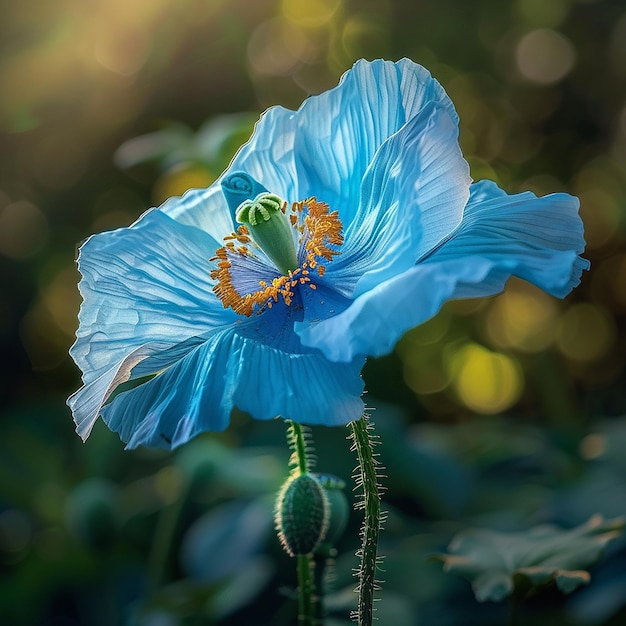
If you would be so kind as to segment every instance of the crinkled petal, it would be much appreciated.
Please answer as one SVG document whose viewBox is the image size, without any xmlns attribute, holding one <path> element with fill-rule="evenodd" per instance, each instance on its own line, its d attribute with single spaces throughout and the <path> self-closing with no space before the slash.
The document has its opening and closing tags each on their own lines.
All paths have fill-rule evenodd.
<svg viewBox="0 0 626 626">
<path fill-rule="evenodd" d="M 147 213 L 131 227 L 91 237 L 81 248 L 78 262 L 82 277 L 79 288 L 84 300 L 80 310 L 77 338 L 69 353 L 83 372 L 84 387 L 69 400 L 81 436 L 87 436 L 97 416 L 99 408 L 117 385 L 128 380 L 131 370 L 147 358 L 179 346 L 178 350 L 171 351 L 168 363 L 180 359 L 180 353 L 192 348 L 189 339 L 201 336 L 216 327 L 231 323 L 236 316 L 232 311 L 226 310 L 212 292 L 209 258 L 215 253 L 216 241 L 198 228 L 181 224 L 160 211 L 154 210 Z"/>
<path fill-rule="evenodd" d="M 131 390 L 120 393 L 101 410 L 102 418 L 112 431 L 117 432 L 130 449 L 141 445 L 160 448 L 176 447 L 204 430 L 220 431 L 227 427 L 232 407 L 232 389 L 228 389 L 224 367 L 228 361 L 230 348 L 229 342 L 220 340 L 225 331 L 216 331 L 211 338 L 191 351 L 179 361 L 150 380 Z"/>
<path fill-rule="evenodd" d="M 439 83 L 433 79 L 427 70 L 406 58 L 396 63 L 380 60 L 369 62 L 360 60 L 345 74 L 337 87 L 304 102 L 299 112 L 298 131 L 295 144 L 300 188 L 305 195 L 315 195 L 339 212 L 345 228 L 351 223 L 358 205 L 362 179 L 374 156 L 383 143 L 421 111 L 427 102 L 437 102 L 447 109 L 452 119 L 458 120 L 452 103 Z"/>
<path fill-rule="evenodd" d="M 179 446 L 201 432 L 223 430 L 228 424 L 231 411 L 235 406 L 258 419 L 271 419 L 278 416 L 307 424 L 339 425 L 360 417 L 364 406 L 360 398 L 363 388 L 360 376 L 363 358 L 348 364 L 329 363 L 319 352 L 305 349 L 299 352 L 285 351 L 264 344 L 247 335 L 255 331 L 238 326 L 217 331 L 173 366 L 136 388 L 120 394 L 102 410 L 103 418 L 112 431 L 118 432 L 130 449 L 140 445 L 169 448 Z"/>
<path fill-rule="evenodd" d="M 449 240 L 421 262 L 429 264 L 477 256 L 488 259 L 494 264 L 494 270 L 490 272 L 490 279 L 495 284 L 485 284 L 484 289 L 492 294 L 502 289 L 509 268 L 516 268 L 509 273 L 526 280 L 555 296 L 562 298 L 579 284 L 582 271 L 589 268 L 589 262 L 579 257 L 585 247 L 583 223 L 578 214 L 579 199 L 562 192 L 539 197 L 530 192 L 508 195 L 491 181 L 481 181 L 472 186 L 470 198 L 460 227 Z M 462 293 L 459 297 L 485 294 Z"/>
<path fill-rule="evenodd" d="M 361 397 L 363 390 L 363 383 L 360 373 L 366 359 L 360 356 L 348 363 L 335 363 L 328 361 L 321 352 L 300 346 L 298 351 L 285 351 L 242 337 L 239 341 L 231 363 L 233 379 L 238 382 L 234 405 L 258 419 L 268 419 L 277 415 L 300 423 L 331 426 L 343 425 L 362 416 L 364 406 Z M 295 335 L 291 326 L 288 333 Z"/>
<path fill-rule="evenodd" d="M 305 345 L 316 346 L 332 361 L 348 361 L 360 354 L 377 356 L 390 352 L 403 333 L 432 317 L 448 299 L 494 295 L 501 291 L 510 276 L 517 276 L 535 284 L 555 296 L 563 297 L 579 283 L 581 273 L 590 264 L 577 255 L 583 250 L 582 224 L 577 212 L 578 200 L 566 194 L 559 194 L 538 198 L 530 193 L 507 196 L 494 183 L 482 182 L 472 186 L 472 193 L 462 222 L 455 234 L 416 266 L 360 296 L 343 313 L 315 324 L 297 324 L 296 329 Z"/>
<path fill-rule="evenodd" d="M 472 264 L 455 262 L 442 267 L 418 265 L 381 284 L 359 297 L 342 313 L 317 323 L 297 324 L 296 329 L 304 345 L 315 346 L 323 352 L 328 359 L 339 362 L 348 361 L 357 355 L 380 356 L 391 352 L 403 333 L 432 317 L 440 308 L 444 302 L 453 297 L 457 281 L 479 281 L 487 275 L 487 263 Z"/>
<path fill-rule="evenodd" d="M 345 243 L 341 251 L 341 256 L 328 267 L 329 278 L 334 278 L 339 289 L 355 297 L 414 265 L 416 260 L 431 250 L 457 227 L 461 220 L 469 195 L 470 184 L 469 167 L 462 155 L 458 142 L 458 127 L 446 108 L 433 102 L 426 104 L 418 114 L 381 146 L 365 174 L 361 189 L 361 199 L 357 214 L 347 230 Z M 352 293 L 347 288 L 351 283 L 353 288 Z"/>
<path fill-rule="evenodd" d="M 195 227 L 210 235 L 215 240 L 221 242 L 224 236 L 228 235 L 233 231 L 234 227 L 229 208 L 219 183 L 216 183 L 205 189 L 194 189 L 187 191 L 182 197 L 172 197 L 165 202 L 157 209 L 182 224 Z"/>
<path fill-rule="evenodd" d="M 80 324 L 71 354 L 78 366 L 90 376 L 94 377 L 139 346 L 151 342 L 164 342 L 173 345 L 233 318 L 224 311 L 221 303 L 212 292 L 213 282 L 210 277 L 211 265 L 209 261 L 217 247 L 217 242 L 201 230 L 178 223 L 159 211 L 151 211 L 131 227 L 93 236 L 81 247 L 78 264 L 82 277 L 79 287 L 83 300 L 79 316 Z"/>
<path fill-rule="evenodd" d="M 298 182 L 294 146 L 296 131 L 296 112 L 278 106 L 274 106 L 265 112 L 257 123 L 250 141 L 238 151 L 222 178 L 234 172 L 244 171 L 271 192 L 290 202 L 303 199 L 298 196 L 299 191 L 297 187 Z"/>
<path fill-rule="evenodd" d="M 165 343 L 152 343 L 138 347 L 125 357 L 118 363 L 106 370 L 97 377 L 84 385 L 68 399 L 67 403 L 72 412 L 76 426 L 76 431 L 82 439 L 86 440 L 99 416 L 101 410 L 105 403 L 118 386 L 134 378 L 153 374 L 169 366 L 183 357 L 196 345 L 204 340 L 195 337 L 175 346 L 171 346 Z"/>
<path fill-rule="evenodd" d="M 272 192 L 280 194 L 290 202 L 314 196 L 339 211 L 345 227 L 349 224 L 357 210 L 362 178 L 380 146 L 421 111 L 428 102 L 436 102 L 446 109 L 455 125 L 459 121 L 452 103 L 443 89 L 427 70 L 407 59 L 395 63 L 381 60 L 357 62 L 352 69 L 345 73 L 337 87 L 306 100 L 296 113 L 277 107 L 272 108 L 261 118 L 250 141 L 237 154 L 228 171 L 245 170 Z"/>
</svg>

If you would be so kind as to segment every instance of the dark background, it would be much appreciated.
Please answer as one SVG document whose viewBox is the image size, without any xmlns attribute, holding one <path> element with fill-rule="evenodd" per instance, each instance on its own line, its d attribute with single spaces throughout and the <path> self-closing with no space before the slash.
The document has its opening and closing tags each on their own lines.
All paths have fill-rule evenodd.
<svg viewBox="0 0 626 626">
<path fill-rule="evenodd" d="M 425 65 L 449 92 L 461 116 L 461 143 L 475 179 L 490 177 L 510 192 L 531 189 L 539 194 L 563 190 L 579 196 L 592 268 L 574 294 L 559 302 L 516 280 L 497 298 L 448 304 L 434 320 L 407 334 L 392 355 L 366 365 L 367 399 L 384 440 L 381 453 L 389 474 L 386 501 L 391 514 L 382 546 L 388 560 L 382 623 L 443 625 L 503 623 L 504 607 L 475 603 L 466 582 L 447 576 L 424 556 L 443 549 L 457 531 L 470 525 L 521 530 L 541 521 L 574 526 L 596 512 L 609 516 L 625 514 L 626 356 L 626 9 L 620 0 L 349 1 L 139 0 L 27 0 L 3 5 L 0 38 L 0 334 L 4 364 L 0 384 L 0 614 L 8 624 L 288 624 L 293 617 L 294 564 L 281 554 L 271 531 L 271 497 L 286 473 L 287 452 L 282 423 L 256 423 L 238 414 L 227 433 L 204 436 L 175 453 L 125 452 L 120 441 L 100 424 L 85 445 L 75 435 L 65 399 L 79 384 L 79 374 L 67 354 L 75 333 L 79 299 L 74 261 L 78 244 L 92 233 L 131 223 L 144 210 L 190 187 L 207 185 L 223 170 L 263 109 L 276 103 L 296 108 L 306 96 L 332 87 L 357 58 L 410 58 Z M 526 608 L 536 624 L 617 624 L 625 618 L 626 558 L 618 541 L 589 588 L 566 599 L 549 590 Z M 349 479 L 354 464 L 343 429 L 316 429 L 318 467 Z M 337 560 L 333 614 L 340 625 L 353 598 L 348 592 L 360 517 L 354 514 Z"/>
</svg>

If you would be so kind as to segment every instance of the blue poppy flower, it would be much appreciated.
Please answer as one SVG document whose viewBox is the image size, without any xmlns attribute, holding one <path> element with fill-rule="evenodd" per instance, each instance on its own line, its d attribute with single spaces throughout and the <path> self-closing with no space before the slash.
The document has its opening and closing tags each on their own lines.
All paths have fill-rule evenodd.
<svg viewBox="0 0 626 626">
<path fill-rule="evenodd" d="M 492 295 L 502 290 L 509 276 L 516 275 L 561 298 L 577 285 L 588 262 L 578 257 L 585 247 L 577 199 L 562 193 L 539 198 L 531 193 L 508 195 L 488 180 L 472 184 L 458 141 L 458 116 L 445 91 L 425 69 L 406 59 L 396 63 L 358 61 L 336 88 L 306 100 L 297 112 L 274 106 L 265 113 L 222 177 L 207 189 L 193 190 L 143 214 L 132 226 L 90 237 L 79 252 L 82 302 L 76 341 L 70 353 L 83 373 L 83 387 L 68 400 L 81 438 L 87 437 L 99 415 L 129 446 L 175 447 L 203 431 L 225 429 L 234 406 L 258 419 L 286 418 L 308 424 L 342 425 L 361 416 L 363 410 L 361 369 L 367 356 L 388 354 L 405 331 L 429 319 L 449 299 Z"/>
</svg>

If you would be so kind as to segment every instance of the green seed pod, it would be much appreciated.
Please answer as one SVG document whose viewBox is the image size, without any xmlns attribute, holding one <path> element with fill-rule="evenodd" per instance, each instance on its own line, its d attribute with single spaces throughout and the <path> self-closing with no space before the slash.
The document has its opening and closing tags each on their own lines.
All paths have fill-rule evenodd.
<svg viewBox="0 0 626 626">
<path fill-rule="evenodd" d="M 316 547 L 325 537 L 329 521 L 329 503 L 324 489 L 316 477 L 309 474 L 303 474 L 289 477 L 279 492 L 276 503 L 276 527 L 283 547 L 290 556 L 308 554 L 314 551 Z"/>
<path fill-rule="evenodd" d="M 253 200 L 247 200 L 240 205 L 236 213 L 236 219 L 238 223 L 246 224 L 253 239 L 260 246 L 281 272 L 285 275 L 297 269 L 299 265 L 293 235 L 293 229 L 283 209 L 284 202 L 278 195 L 263 192 Z"/>
</svg>

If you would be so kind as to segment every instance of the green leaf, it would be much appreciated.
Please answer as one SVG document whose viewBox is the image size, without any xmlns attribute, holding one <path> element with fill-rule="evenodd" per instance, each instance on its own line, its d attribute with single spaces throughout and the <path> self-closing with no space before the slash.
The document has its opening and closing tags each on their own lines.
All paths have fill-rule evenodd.
<svg viewBox="0 0 626 626">
<path fill-rule="evenodd" d="M 568 594 L 591 580 L 587 568 L 600 558 L 604 547 L 612 539 L 619 535 L 625 524 L 624 519 L 620 518 L 605 521 L 602 516 L 596 515 L 583 525 L 568 530 L 546 525 L 538 526 L 523 532 L 507 533 L 482 529 L 468 529 L 456 535 L 448 547 L 450 553 L 434 557 L 444 562 L 444 571 L 459 574 L 471 582 L 477 601 L 501 601 L 513 592 L 528 595 L 542 586 L 552 583 L 564 594 Z"/>
<path fill-rule="evenodd" d="M 187 161 L 195 151 L 195 137 L 193 131 L 185 125 L 177 122 L 170 122 L 165 124 L 162 129 L 127 140 L 115 151 L 114 160 L 117 166 L 123 169 L 131 168 L 144 163 L 151 162 L 165 163 L 170 166 L 177 163 Z"/>
<path fill-rule="evenodd" d="M 156 163 L 166 170 L 180 164 L 199 163 L 211 170 L 219 172 L 226 168 L 236 151 L 250 136 L 258 117 L 257 113 L 244 112 L 217 116 L 210 119 L 196 132 L 184 124 L 177 122 L 165 122 L 161 129 L 129 139 L 119 146 L 114 155 L 114 161 L 118 167 L 125 169 L 152 162 Z"/>
</svg>

